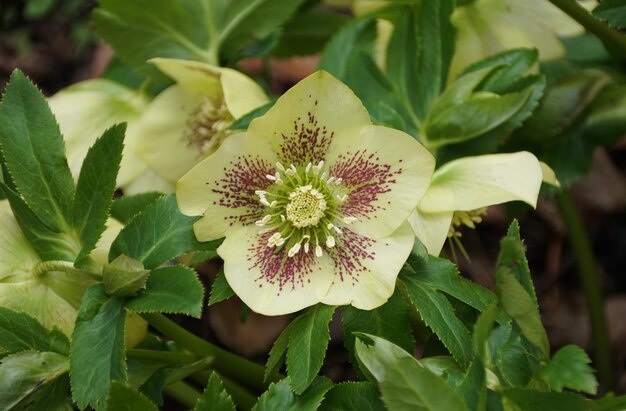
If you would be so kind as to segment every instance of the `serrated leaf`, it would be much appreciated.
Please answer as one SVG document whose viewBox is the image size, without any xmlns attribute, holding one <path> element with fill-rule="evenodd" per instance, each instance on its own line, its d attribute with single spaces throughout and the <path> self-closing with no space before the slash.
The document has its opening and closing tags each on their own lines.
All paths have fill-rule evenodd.
<svg viewBox="0 0 626 411">
<path fill-rule="evenodd" d="M 519 224 L 517 220 L 513 220 L 507 231 L 506 238 L 512 240 L 507 243 L 511 244 L 507 251 L 501 251 L 497 262 L 497 266 L 507 266 L 515 277 L 533 299 L 538 307 L 538 301 L 535 292 L 530 271 L 526 257 L 524 243 L 521 237 Z"/>
<path fill-rule="evenodd" d="M 609 394 L 604 397 L 598 400 L 594 401 L 593 405 L 591 409 L 594 411 L 621 411 L 626 409 L 626 396 L 622 396 L 616 397 L 613 394 Z"/>
<path fill-rule="evenodd" d="M 125 315 L 123 298 L 117 297 L 109 298 L 106 294 L 103 284 L 98 283 L 87 289 L 77 316 L 76 324 L 73 333 L 70 360 L 70 369 L 72 392 L 72 397 L 81 410 L 89 406 L 96 408 L 104 405 L 109 392 L 109 386 L 113 380 L 125 382 L 127 378 L 125 359 L 124 336 Z"/>
<path fill-rule="evenodd" d="M 194 251 L 214 250 L 218 242 L 206 242 L 202 243 L 196 240 L 193 230 L 193 223 L 201 217 L 189 217 L 182 214 L 178 209 L 174 195 L 170 195 L 159 198 L 131 221 L 120 233 L 113 243 L 109 255 L 109 262 L 121 254 L 125 254 L 143 263 L 146 268 L 152 269 L 178 256 Z"/>
<path fill-rule="evenodd" d="M 268 359 L 265 368 L 264 381 L 269 381 L 272 376 L 276 374 L 285 362 L 286 358 L 286 354 L 289 344 L 289 339 L 294 324 L 293 320 L 281 333 L 276 340 L 275 340 L 269 353 Z"/>
<path fill-rule="evenodd" d="M 0 143 L 4 156 L 5 164 L 19 192 L 35 215 L 48 226 L 55 230 L 67 230 L 70 221 L 74 194 L 74 183 L 66 160 L 64 143 L 57 123 L 40 91 L 20 72 L 16 70 L 7 85 L 0 109 Z"/>
<path fill-rule="evenodd" d="M 102 271 L 103 281 L 107 294 L 128 297 L 135 296 L 139 290 L 144 289 L 149 275 L 150 271 L 145 269 L 141 263 L 123 254 L 114 259 L 111 263 L 104 265 Z"/>
<path fill-rule="evenodd" d="M 58 329 L 46 330 L 37 320 L 25 313 L 16 312 L 0 306 L 0 347 L 9 353 L 32 350 L 34 351 L 53 352 L 64 355 L 69 355 L 69 339 Z"/>
<path fill-rule="evenodd" d="M 117 381 L 113 381 L 111 385 L 105 409 L 108 411 L 156 411 L 159 409 L 149 399 L 139 392 Z"/>
<path fill-rule="evenodd" d="M 504 93 L 508 92 L 511 86 L 516 82 L 535 65 L 538 59 L 538 51 L 534 49 L 519 48 L 505 51 L 486 58 L 467 67 L 460 76 L 486 68 L 499 67 L 480 85 L 479 89 L 483 91 L 488 91 L 496 93 Z"/>
<path fill-rule="evenodd" d="M 319 409 L 321 411 L 344 411 L 348 410 L 369 411 L 385 411 L 386 409 L 381 399 L 378 390 L 374 384 L 367 382 L 344 382 L 336 385 L 328 391 Z"/>
<path fill-rule="evenodd" d="M 582 396 L 571 393 L 543 392 L 529 389 L 508 389 L 503 391 L 505 405 L 505 409 L 513 409 L 521 411 L 588 411 L 591 407 L 591 402 L 587 400 Z M 516 408 L 512 407 L 513 403 Z"/>
<path fill-rule="evenodd" d="M 217 303 L 225 300 L 235 295 L 234 291 L 232 289 L 228 283 L 225 277 L 224 272 L 222 267 L 217 274 L 212 284 L 210 294 L 209 301 L 208 305 L 210 306 Z"/>
<path fill-rule="evenodd" d="M 198 401 L 193 411 L 235 411 L 235 405 L 227 392 L 222 388 L 222 383 L 217 374 L 212 373 L 210 377 L 206 388 L 202 396 Z"/>
<path fill-rule="evenodd" d="M 397 287 L 391 298 L 383 305 L 373 310 L 360 310 L 350 306 L 345 306 L 341 307 L 342 319 L 344 334 L 344 344 L 352 356 L 354 356 L 354 345 L 355 339 L 354 332 L 358 332 L 376 335 L 396 344 L 405 350 L 410 352 L 414 350 L 415 346 L 415 340 L 412 333 L 409 307 L 408 303 L 401 295 L 400 291 Z"/>
<path fill-rule="evenodd" d="M 277 383 L 273 383 L 265 393 L 259 397 L 257 404 L 251 409 L 254 411 L 273 411 L 277 410 L 286 411 L 313 411 L 317 410 L 325 395 L 332 386 L 332 382 L 327 377 L 316 377 L 312 382 L 307 390 L 300 395 L 296 395 L 292 390 L 289 378 L 286 378 Z"/>
<path fill-rule="evenodd" d="M 539 363 L 531 350 L 530 343 L 523 339 L 519 331 L 510 324 L 506 324 L 498 327 L 493 330 L 489 340 L 489 351 L 491 355 L 491 359 L 490 363 L 495 365 L 495 371 L 503 387 L 526 387 L 530 381 L 533 373 Z"/>
<path fill-rule="evenodd" d="M 16 354 L 10 355 L 2 359 L 0 366 L 0 409 L 5 410 L 42 409 L 54 411 L 59 410 L 67 410 L 67 398 L 69 394 L 69 386 L 67 373 L 69 368 L 68 358 L 57 353 L 49 352 L 24 351 Z"/>
<path fill-rule="evenodd" d="M 302 394 L 316 377 L 322 365 L 330 337 L 329 324 L 336 307 L 322 304 L 318 304 L 307 309 L 290 324 L 291 331 L 289 337 L 288 348 L 286 357 L 288 374 L 291 382 L 291 386 L 296 394 Z"/>
<path fill-rule="evenodd" d="M 602 20 L 606 20 L 611 25 L 618 28 L 622 28 L 626 27 L 626 4 L 621 0 L 604 0 L 591 12 L 595 17 Z"/>
<path fill-rule="evenodd" d="M 122 197 L 114 200 L 111 206 L 110 215 L 125 225 L 129 224 L 135 216 L 143 211 L 150 205 L 163 195 L 162 193 L 154 192 L 148 192 Z"/>
<path fill-rule="evenodd" d="M 550 361 L 541 371 L 541 378 L 551 386 L 556 391 L 560 392 L 565 388 L 584 392 L 595 396 L 598 387 L 598 383 L 593 373 L 593 369 L 589 365 L 591 361 L 587 354 L 581 348 L 574 345 L 568 345 L 563 347 L 555 353 Z"/>
<path fill-rule="evenodd" d="M 125 305 L 128 310 L 142 313 L 157 312 L 186 314 L 197 318 L 201 317 L 203 301 L 204 290 L 194 270 L 181 265 L 159 268 L 151 271 L 145 289 L 134 298 L 130 299 Z"/>
<path fill-rule="evenodd" d="M 468 409 L 459 395 L 442 379 L 420 365 L 414 357 L 399 347 L 381 338 L 375 336 L 362 334 L 357 340 L 355 347 L 358 359 L 377 381 L 382 395 L 382 399 L 388 409 L 399 410 L 450 410 L 467 411 Z"/>
<path fill-rule="evenodd" d="M 105 224 L 108 217 L 116 185 L 116 181 L 122 156 L 123 143 L 126 125 L 118 125 L 107 130 L 93 145 L 89 150 L 82 165 L 76 188 L 73 209 L 73 226 L 77 233 L 80 240 L 81 249 L 76 259 L 79 260 L 87 255 L 92 251 L 105 228 Z"/>
</svg>

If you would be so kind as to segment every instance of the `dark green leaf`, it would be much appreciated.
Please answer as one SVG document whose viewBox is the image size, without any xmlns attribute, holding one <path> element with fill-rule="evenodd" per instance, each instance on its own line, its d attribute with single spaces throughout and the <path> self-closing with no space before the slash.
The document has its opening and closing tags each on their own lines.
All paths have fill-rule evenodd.
<svg viewBox="0 0 626 411">
<path fill-rule="evenodd" d="M 520 234 L 520 227 L 517 220 L 513 220 L 508 229 L 506 238 L 512 241 L 506 240 L 509 245 L 506 251 L 501 251 L 498 259 L 497 266 L 507 266 L 510 271 L 533 299 L 538 307 L 538 301 L 536 296 L 528 263 L 525 254 L 525 247 Z"/>
<path fill-rule="evenodd" d="M 67 376 L 69 366 L 67 357 L 54 352 L 42 352 L 26 351 L 10 355 L 2 359 L 0 367 L 0 410 L 58 410 L 67 409 L 66 401 L 69 394 L 69 386 Z"/>
<path fill-rule="evenodd" d="M 159 268 L 151 271 L 144 291 L 140 292 L 138 296 L 126 302 L 126 308 L 132 311 L 146 313 L 152 312 L 175 313 L 184 314 L 200 318 L 202 310 L 204 290 L 194 270 L 181 265 Z"/>
<path fill-rule="evenodd" d="M 495 370 L 501 382 L 504 387 L 526 387 L 539 363 L 528 345 L 530 345 L 521 335 L 519 331 L 512 326 L 513 325 L 502 325 L 494 329 L 489 341 L 489 349 L 491 356 L 491 363 L 495 365 Z"/>
<path fill-rule="evenodd" d="M 579 395 L 568 393 L 544 392 L 527 389 L 509 389 L 504 391 L 504 396 L 506 400 L 511 402 L 521 411 L 588 411 L 591 407 L 591 402 Z"/>
<path fill-rule="evenodd" d="M 289 343 L 289 338 L 295 322 L 293 320 L 281 333 L 277 339 L 275 340 L 271 349 L 269 355 L 265 368 L 264 381 L 268 381 L 274 374 L 278 372 L 280 368 L 284 364 Z"/>
<path fill-rule="evenodd" d="M 234 291 L 232 289 L 228 283 L 225 277 L 224 273 L 223 268 L 221 268 L 212 284 L 208 305 L 210 306 L 214 304 L 225 300 L 235 295 Z"/>
<path fill-rule="evenodd" d="M 356 20 L 346 25 L 333 36 L 324 49 L 319 66 L 319 68 L 327 71 L 340 80 L 344 82 L 348 79 L 348 58 L 353 55 L 360 54 L 361 51 L 372 53 L 376 36 L 376 23 L 375 19 L 364 19 L 362 20 Z"/>
<path fill-rule="evenodd" d="M 551 360 L 541 371 L 541 378 L 545 381 L 555 390 L 559 392 L 566 388 L 595 395 L 597 390 L 598 385 L 592 369 L 589 365 L 591 361 L 586 353 L 581 348 L 574 345 L 567 345 L 556 352 Z"/>
<path fill-rule="evenodd" d="M 159 198 L 131 221 L 120 233 L 112 244 L 109 259 L 111 261 L 121 254 L 125 254 L 143 263 L 146 268 L 152 269 L 176 257 L 189 252 L 215 249 L 217 242 L 209 242 L 201 243 L 196 240 L 193 230 L 193 223 L 200 217 L 188 217 L 179 212 L 174 195 L 170 195 Z"/>
<path fill-rule="evenodd" d="M 308 389 L 300 395 L 296 395 L 291 389 L 291 384 L 289 378 L 286 378 L 277 383 L 271 384 L 269 388 L 259 399 L 257 403 L 252 410 L 255 411 L 273 411 L 277 410 L 286 411 L 313 411 L 317 410 L 325 395 L 332 386 L 332 382 L 328 379 L 324 377 L 316 377 L 310 385 Z"/>
<path fill-rule="evenodd" d="M 291 380 L 291 386 L 296 394 L 302 394 L 315 378 L 322 365 L 330 337 L 329 324 L 336 307 L 322 304 L 318 304 L 307 309 L 292 322 L 287 353 L 287 364 L 288 374 Z"/>
<path fill-rule="evenodd" d="M 124 336 L 125 312 L 122 298 L 118 297 L 107 298 L 103 283 L 92 285 L 85 293 L 82 304 L 78 312 L 72 339 L 70 362 L 70 369 L 73 399 L 80 408 L 84 409 L 89 405 L 95 408 L 103 405 L 109 393 L 109 386 L 114 379 L 123 383 L 127 379 L 125 359 Z"/>
<path fill-rule="evenodd" d="M 492 73 L 478 88 L 483 91 L 488 91 L 499 94 L 509 92 L 511 87 L 519 80 L 537 63 L 538 57 L 538 51 L 535 49 L 527 49 L 519 48 L 505 51 L 489 57 L 473 64 L 465 69 L 462 75 L 487 68 L 497 67 L 497 70 Z"/>
<path fill-rule="evenodd" d="M 4 307 L 0 307 L 0 347 L 9 353 L 29 350 L 47 352 L 54 352 L 64 355 L 69 355 L 69 340 L 59 329 L 55 328 L 49 331 L 42 326 L 37 320 L 25 313 L 12 311 Z"/>
<path fill-rule="evenodd" d="M 623 0 L 603 0 L 592 12 L 593 15 L 599 19 L 608 21 L 613 26 L 620 28 L 626 28 L 626 5 Z"/>
<path fill-rule="evenodd" d="M 156 411 L 159 409 L 151 401 L 142 394 L 134 389 L 116 381 L 113 381 L 111 385 L 110 390 L 105 409 L 108 411 Z"/>
<path fill-rule="evenodd" d="M 145 270 L 141 263 L 127 256 L 122 254 L 111 262 L 103 267 L 103 281 L 107 294 L 112 295 L 124 296 L 126 297 L 135 296 L 139 290 L 144 289 L 150 272 L 149 270 Z"/>
<path fill-rule="evenodd" d="M 87 256 L 93 249 L 105 228 L 105 224 L 108 217 L 116 185 L 116 181 L 122 154 L 124 136 L 126 125 L 119 125 L 107 130 L 94 144 L 89 150 L 83 162 L 76 188 L 73 211 L 73 226 L 79 236 L 81 247 L 77 260 Z"/>
<path fill-rule="evenodd" d="M 380 397 L 377 387 L 370 382 L 346 382 L 335 385 L 327 394 L 319 409 L 321 411 L 385 411 L 386 409 Z"/>
<path fill-rule="evenodd" d="M 57 123 L 40 91 L 20 71 L 14 71 L 7 86 L 0 109 L 0 141 L 6 166 L 11 175 L 19 192 L 38 218 L 54 230 L 67 230 L 71 219 L 72 205 L 74 194 L 74 183 L 66 160 L 63 140 Z"/>
<path fill-rule="evenodd" d="M 453 410 L 464 411 L 468 410 L 460 396 L 441 378 L 422 366 L 413 356 L 395 345 L 381 338 L 375 336 L 362 334 L 356 341 L 355 348 L 358 359 L 377 381 L 381 392 L 383 401 L 390 410 Z"/>
<path fill-rule="evenodd" d="M 206 388 L 201 398 L 194 407 L 194 411 L 235 411 L 235 405 L 227 392 L 223 389 L 221 381 L 216 373 L 212 373 L 210 377 Z"/>
<path fill-rule="evenodd" d="M 623 411 L 626 407 L 626 396 L 622 396 L 616 397 L 610 394 L 594 402 L 592 409 L 594 411 Z"/>
<path fill-rule="evenodd" d="M 156 192 L 147 192 L 130 196 L 126 196 L 113 201 L 110 212 L 111 216 L 125 225 L 129 224 L 135 216 L 143 211 L 164 194 Z"/>
<path fill-rule="evenodd" d="M 232 130 L 246 130 L 252 120 L 264 114 L 272 108 L 275 102 L 273 101 L 254 109 L 233 122 L 228 128 Z"/>
</svg>

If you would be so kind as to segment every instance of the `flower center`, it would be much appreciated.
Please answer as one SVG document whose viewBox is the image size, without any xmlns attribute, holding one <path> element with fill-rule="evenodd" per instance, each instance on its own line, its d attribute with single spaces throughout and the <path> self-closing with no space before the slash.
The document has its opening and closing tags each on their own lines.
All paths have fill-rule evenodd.
<svg viewBox="0 0 626 411">
<path fill-rule="evenodd" d="M 228 128 L 234 119 L 223 101 L 216 104 L 208 99 L 205 99 L 189 116 L 186 123 L 187 127 L 183 134 L 183 138 L 189 147 L 194 147 L 198 150 L 201 157 L 208 156 L 217 150 L 226 137 L 232 133 Z"/>
<path fill-rule="evenodd" d="M 308 253 L 312 247 L 316 256 L 321 257 L 323 253 L 323 247 L 330 249 L 336 246 L 336 237 L 342 235 L 341 226 L 355 222 L 357 218 L 341 215 L 340 206 L 347 198 L 346 189 L 341 185 L 342 180 L 329 175 L 323 170 L 324 162 L 322 161 L 314 167 L 311 162 L 305 167 L 297 167 L 293 165 L 287 168 L 280 163 L 276 164 L 276 173 L 266 177 L 274 183 L 265 191 L 256 191 L 257 195 L 266 212 L 263 218 L 256 222 L 257 226 L 268 227 L 262 231 L 269 234 L 267 245 L 278 249 L 287 248 L 289 258 L 301 251 Z"/>
</svg>

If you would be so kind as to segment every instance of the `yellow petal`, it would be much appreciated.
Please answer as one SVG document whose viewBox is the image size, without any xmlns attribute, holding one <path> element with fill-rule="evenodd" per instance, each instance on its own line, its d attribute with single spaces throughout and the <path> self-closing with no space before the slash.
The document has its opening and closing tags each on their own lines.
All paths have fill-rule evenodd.
<svg viewBox="0 0 626 411">
<path fill-rule="evenodd" d="M 236 119 L 265 104 L 270 101 L 263 90 L 255 81 L 243 74 L 235 70 L 227 68 L 220 68 L 221 76 L 221 82 L 223 90 L 225 103 L 232 116 Z"/>
<path fill-rule="evenodd" d="M 548 165 L 545 163 L 540 161 L 539 164 L 541 168 L 542 174 L 542 181 L 547 184 L 552 185 L 556 187 L 560 187 L 561 185 L 557 178 L 555 173 L 553 169 Z"/>
<path fill-rule="evenodd" d="M 195 61 L 189 60 L 162 58 L 153 58 L 148 61 L 154 64 L 161 71 L 173 79 L 181 87 L 192 93 L 201 94 L 214 101 L 222 100 L 223 96 L 221 84 L 219 79 L 220 75 L 220 69 L 215 66 Z"/>
<path fill-rule="evenodd" d="M 416 236 L 426 248 L 430 255 L 438 256 L 445 243 L 452 219 L 453 212 L 429 213 L 421 212 L 418 208 L 411 215 L 408 220 Z"/>
</svg>

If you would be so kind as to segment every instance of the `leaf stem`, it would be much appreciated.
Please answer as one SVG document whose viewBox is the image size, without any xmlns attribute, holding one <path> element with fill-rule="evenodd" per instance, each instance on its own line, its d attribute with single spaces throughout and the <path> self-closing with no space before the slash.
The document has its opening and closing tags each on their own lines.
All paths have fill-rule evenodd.
<svg viewBox="0 0 626 411">
<path fill-rule="evenodd" d="M 614 50 L 626 58 L 626 37 L 603 22 L 592 16 L 586 9 L 581 6 L 574 0 L 547 0 L 549 1 L 579 23 L 587 30 L 601 39 L 609 49 Z"/>
<path fill-rule="evenodd" d="M 36 277 L 40 276 L 48 272 L 53 271 L 57 271 L 64 272 L 68 274 L 86 275 L 96 280 L 101 281 L 102 279 L 99 274 L 74 267 L 72 262 L 57 260 L 59 261 L 46 261 L 40 262 L 36 264 L 32 271 L 32 275 Z"/>
<path fill-rule="evenodd" d="M 130 349 L 126 351 L 127 357 L 131 359 L 148 360 L 152 360 L 169 364 L 190 364 L 197 360 L 195 356 L 183 353 L 161 351 L 159 350 L 135 349 Z"/>
<path fill-rule="evenodd" d="M 164 387 L 164 392 L 169 396 L 178 402 L 190 408 L 194 408 L 197 402 L 201 397 L 202 395 L 199 391 L 187 384 L 181 381 L 179 381 L 169 384 Z"/>
<path fill-rule="evenodd" d="M 557 194 L 556 199 L 562 216 L 567 226 L 570 242 L 574 252 L 582 286 L 586 298 L 592 332 L 595 365 L 597 369 L 600 382 L 605 388 L 610 388 L 613 382 L 612 369 L 612 359 L 601 287 L 596 268 L 597 267 L 590 241 L 578 210 L 568 190 L 564 190 Z"/>
<path fill-rule="evenodd" d="M 188 350 L 197 356 L 202 357 L 213 357 L 214 361 L 212 367 L 224 375 L 260 391 L 264 391 L 268 386 L 264 382 L 264 367 L 251 361 L 218 347 L 199 337 L 189 332 L 161 314 L 153 313 L 147 313 L 142 315 L 147 322 L 164 335 L 175 341 L 183 348 Z M 280 379 L 280 375 L 276 373 L 270 377 L 270 382 Z"/>
</svg>

